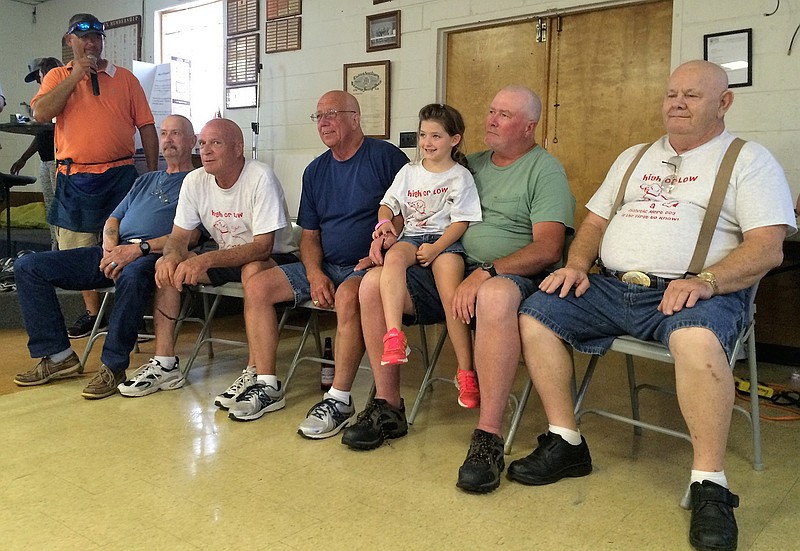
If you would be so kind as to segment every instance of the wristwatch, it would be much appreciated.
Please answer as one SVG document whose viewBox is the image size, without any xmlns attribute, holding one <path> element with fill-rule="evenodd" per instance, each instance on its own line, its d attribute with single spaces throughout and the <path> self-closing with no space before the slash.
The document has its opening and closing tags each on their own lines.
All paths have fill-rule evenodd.
<svg viewBox="0 0 800 551">
<path fill-rule="evenodd" d="M 497 272 L 493 264 L 491 263 L 482 263 L 480 266 L 481 269 L 489 273 L 491 278 L 497 276 Z"/>
<path fill-rule="evenodd" d="M 712 286 L 713 294 L 715 295 L 719 294 L 719 289 L 716 277 L 712 272 L 706 271 L 699 273 L 696 277 L 707 283 L 708 283 Z"/>
<path fill-rule="evenodd" d="M 151 252 L 151 248 L 150 244 L 146 241 L 142 240 L 139 244 L 140 251 L 142 252 L 142 256 L 146 256 Z"/>
</svg>

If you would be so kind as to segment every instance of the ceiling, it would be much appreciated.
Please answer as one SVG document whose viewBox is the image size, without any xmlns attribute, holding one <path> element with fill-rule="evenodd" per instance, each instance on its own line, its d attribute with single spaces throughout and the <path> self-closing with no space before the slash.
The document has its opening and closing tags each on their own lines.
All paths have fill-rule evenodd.
<svg viewBox="0 0 800 551">
<path fill-rule="evenodd" d="M 10 0 L 19 3 L 31 5 L 37 5 L 46 2 L 50 0 Z"/>
</svg>

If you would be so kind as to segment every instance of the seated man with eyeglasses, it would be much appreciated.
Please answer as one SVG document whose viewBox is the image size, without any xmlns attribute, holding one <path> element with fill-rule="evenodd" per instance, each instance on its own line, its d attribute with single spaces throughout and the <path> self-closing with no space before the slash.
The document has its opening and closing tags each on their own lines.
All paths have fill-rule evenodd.
<svg viewBox="0 0 800 551">
<path fill-rule="evenodd" d="M 687 507 L 691 507 L 689 542 L 698 550 L 735 550 L 739 533 L 733 511 L 740 501 L 729 490 L 724 461 L 735 390 L 729 362 L 736 339 L 746 323 L 750 288 L 781 262 L 784 237 L 796 230 L 789 189 L 782 167 L 766 149 L 753 141 L 727 155 L 731 145 L 742 145 L 725 128 L 724 118 L 733 101 L 726 72 L 715 64 L 700 60 L 684 63 L 671 74 L 661 108 L 667 134 L 649 146 L 635 146 L 622 153 L 587 206 L 589 210 L 570 249 L 566 266 L 550 274 L 520 308 L 520 328 L 524 357 L 550 426 L 530 455 L 509 464 L 509 479 L 528 485 L 546 485 L 567 477 L 587 476 L 592 470 L 591 456 L 574 418 L 571 384 L 573 373 L 570 347 L 587 354 L 604 354 L 617 336 L 628 334 L 643 340 L 656 340 L 668 347 L 675 361 L 677 397 L 693 443 L 693 458 Z M 720 204 L 720 214 L 708 217 L 710 232 L 701 231 L 707 212 L 714 212 Z M 587 275 L 597 259 L 603 273 Z"/>
<path fill-rule="evenodd" d="M 193 169 L 191 155 L 196 140 L 190 120 L 178 115 L 172 115 L 163 120 L 160 133 L 161 151 L 167 163 L 167 170 L 146 173 L 138 178 L 129 192 L 105 222 L 102 246 L 84 247 L 32 254 L 21 257 L 14 265 L 17 294 L 29 339 L 28 347 L 32 357 L 41 359 L 34 368 L 15 377 L 14 382 L 21 386 L 39 385 L 81 373 L 84 367 L 69 344 L 63 316 L 55 289 L 90 290 L 115 286 L 115 302 L 101 356 L 102 366 L 83 392 L 84 398 L 97 399 L 114 394 L 125 375 L 136 340 L 140 321 L 154 288 L 155 263 L 171 229 L 180 190 L 185 177 Z M 162 305 L 155 309 L 155 328 L 158 339 L 156 356 L 172 357 L 174 318 L 178 315 L 177 306 L 171 309 Z M 171 376 L 169 388 L 179 388 L 184 382 L 176 367 Z"/>
<path fill-rule="evenodd" d="M 355 412 L 350 392 L 364 349 L 358 303 L 358 289 L 364 272 L 354 270 L 356 264 L 368 254 L 378 205 L 397 173 L 408 161 L 407 156 L 391 143 L 365 137 L 362 130 L 360 108 L 356 98 L 344 91 L 330 91 L 322 96 L 311 119 L 316 123 L 319 136 L 328 149 L 308 165 L 303 176 L 298 222 L 303 229 L 300 244 L 301 262 L 281 266 L 255 274 L 245 289 L 245 317 L 251 363 L 228 389 L 217 397 L 215 404 L 229 410 L 230 419 L 248 422 L 285 406 L 284 391 L 277 377 L 276 357 L 279 338 L 276 305 L 283 302 L 301 303 L 310 299 L 320 308 L 336 308 L 337 326 L 334 355 L 335 371 L 333 386 L 309 412 L 297 431 L 304 437 L 318 439 L 336 435 Z"/>
</svg>

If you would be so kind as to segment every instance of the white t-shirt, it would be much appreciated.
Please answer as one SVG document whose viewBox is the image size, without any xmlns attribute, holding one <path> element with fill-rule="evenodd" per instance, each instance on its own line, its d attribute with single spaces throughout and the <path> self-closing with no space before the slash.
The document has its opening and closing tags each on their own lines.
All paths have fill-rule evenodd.
<svg viewBox="0 0 800 551">
<path fill-rule="evenodd" d="M 269 166 L 256 160 L 246 160 L 242 172 L 234 185 L 228 189 L 222 189 L 217 185 L 215 177 L 209 174 L 202 168 L 194 170 L 186 176 L 180 194 L 174 224 L 184 229 L 191 230 L 203 225 L 222 250 L 252 242 L 254 236 L 275 232 L 273 254 L 296 252 L 297 247 L 293 240 L 289 213 L 281 184 Z"/>
<path fill-rule="evenodd" d="M 402 214 L 404 221 L 404 235 L 415 236 L 429 234 L 442 234 L 452 222 L 478 222 L 482 221 L 480 202 L 473 177 L 469 170 L 460 164 L 456 164 L 445 172 L 437 173 L 430 172 L 420 164 L 405 164 L 396 175 L 392 184 L 380 203 L 390 208 L 395 215 Z"/>
<path fill-rule="evenodd" d="M 723 157 L 734 136 L 726 131 L 704 144 L 682 154 L 676 180 L 672 182 L 674 168 L 662 161 L 669 161 L 677 155 L 665 135 L 645 153 L 629 180 L 622 205 L 607 228 L 601 245 L 600 258 L 607 269 L 621 271 L 638 270 L 669 278 L 682 277 L 688 269 L 716 176 Z M 773 225 L 786 225 L 796 230 L 790 191 L 782 167 L 764 147 L 754 142 L 747 142 L 738 156 L 705 264 L 709 266 L 721 260 L 743 241 L 743 233 L 756 228 Z M 640 145 L 628 149 L 617 158 L 603 183 L 587 205 L 587 209 L 608 220 L 622 178 L 639 149 Z"/>
</svg>

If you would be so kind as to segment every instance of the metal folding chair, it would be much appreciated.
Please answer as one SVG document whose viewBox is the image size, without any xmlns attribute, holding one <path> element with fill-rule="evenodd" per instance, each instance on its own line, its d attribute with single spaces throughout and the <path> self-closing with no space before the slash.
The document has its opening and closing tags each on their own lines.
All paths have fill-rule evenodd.
<svg viewBox="0 0 800 551">
<path fill-rule="evenodd" d="M 191 292 L 199 293 L 203 302 L 203 314 L 202 325 L 191 354 L 183 369 L 184 375 L 188 373 L 196 360 L 201 349 L 205 344 L 209 350 L 208 355 L 209 359 L 214 358 L 213 344 L 219 344 L 236 347 L 247 347 L 247 341 L 221 338 L 212 336 L 212 323 L 223 297 L 231 297 L 244 300 L 243 285 L 237 282 L 230 282 L 219 286 L 215 286 L 207 284 L 200 284 L 191 288 Z M 301 331 L 308 331 L 311 320 L 303 327 L 286 325 L 291 309 L 286 307 L 279 323 L 279 332 L 285 328 Z M 213 302 L 209 303 L 209 297 L 214 297 Z"/>
<path fill-rule="evenodd" d="M 640 436 L 642 428 L 691 441 L 690 436 L 686 433 L 642 421 L 640 413 L 639 392 L 644 389 L 675 395 L 675 389 L 636 382 L 633 357 L 641 357 L 668 363 L 675 363 L 668 349 L 659 342 L 641 340 L 625 335 L 614 340 L 611 350 L 625 354 L 631 403 L 632 415 L 628 417 L 599 408 L 584 408 L 583 404 L 600 356 L 592 356 L 576 395 L 574 412 L 579 422 L 584 414 L 594 414 L 611 419 L 633 425 L 635 434 Z M 749 295 L 748 321 L 737 339 L 730 361 L 731 369 L 737 360 L 747 360 L 750 379 L 750 409 L 735 404 L 734 409 L 745 415 L 751 423 L 753 446 L 753 469 L 759 471 L 764 469 L 762 449 L 758 389 L 757 390 L 758 372 L 755 341 L 755 298 L 758 285 L 751 287 Z M 509 450 L 520 421 L 532 384 L 529 380 L 519 406 L 513 420 L 506 446 Z"/>
<path fill-rule="evenodd" d="M 97 319 L 88 338 L 84 351 L 81 357 L 81 366 L 85 366 L 86 362 L 97 339 L 107 334 L 108 330 L 100 330 L 100 326 L 111 305 L 116 288 L 114 286 L 95 290 L 103 295 L 100 308 L 98 312 Z M 177 340 L 183 321 L 202 321 L 195 318 L 185 318 L 187 312 L 190 304 L 190 298 L 188 294 L 184 296 L 179 317 L 175 327 L 174 340 Z M 144 337 L 155 338 L 154 334 L 139 334 Z M 143 318 L 152 320 L 152 316 L 146 314 Z M 138 342 L 134 350 L 138 352 Z"/>
</svg>

